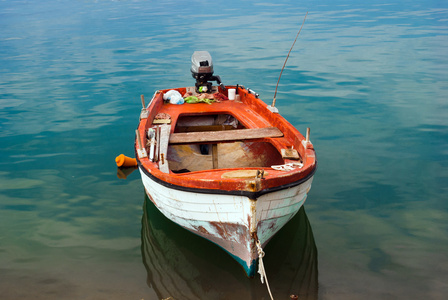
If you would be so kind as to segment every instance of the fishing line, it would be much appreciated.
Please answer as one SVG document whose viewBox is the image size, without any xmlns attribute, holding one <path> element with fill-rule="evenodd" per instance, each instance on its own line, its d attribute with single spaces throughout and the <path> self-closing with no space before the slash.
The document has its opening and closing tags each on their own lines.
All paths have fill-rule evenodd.
<svg viewBox="0 0 448 300">
<path fill-rule="evenodd" d="M 277 91 L 280 79 L 283 71 L 285 67 L 290 54 L 294 46 L 301 31 L 306 19 L 308 12 L 307 12 L 305 16 L 302 24 L 291 47 L 286 58 L 283 66 L 280 73 L 277 83 L 273 100 L 272 105 L 273 108 L 275 106 L 276 98 Z"/>
</svg>

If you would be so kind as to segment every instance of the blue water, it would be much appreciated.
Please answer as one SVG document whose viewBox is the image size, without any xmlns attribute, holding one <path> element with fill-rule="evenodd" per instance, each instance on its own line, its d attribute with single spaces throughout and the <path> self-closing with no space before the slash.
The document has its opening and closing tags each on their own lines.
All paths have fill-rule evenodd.
<svg viewBox="0 0 448 300">
<path fill-rule="evenodd" d="M 302 262 L 288 270 L 274 268 L 280 252 L 289 249 L 290 230 L 283 231 L 266 253 L 267 274 L 276 299 L 285 299 L 294 289 L 306 299 L 445 299 L 448 289 L 448 58 L 448 3 L 441 1 L 252 1 L 89 1 L 4 1 L 0 7 L 0 299 L 161 299 L 160 288 L 151 276 L 145 258 L 145 195 L 138 172 L 131 173 L 126 180 L 118 179 L 114 159 L 119 153 L 133 156 L 133 138 L 141 106 L 140 94 L 150 98 L 156 89 L 194 85 L 190 72 L 190 57 L 194 50 L 208 50 L 213 58 L 215 72 L 227 84 L 242 84 L 257 91 L 267 103 L 271 102 L 282 65 L 306 13 L 307 18 L 281 78 L 276 105 L 282 114 L 301 131 L 311 127 L 311 140 L 316 148 L 319 166 L 305 206 L 317 252 L 317 271 L 299 281 L 290 271 L 306 264 Z M 196 293 L 196 299 L 235 299 L 234 291 L 242 299 L 270 299 L 259 280 L 241 277 L 241 271 L 212 248 L 207 255 L 194 257 L 194 271 L 179 273 L 188 286 L 196 283 L 197 274 L 207 274 L 211 269 L 223 271 L 204 284 L 206 290 L 218 291 L 214 295 Z M 197 253 L 170 241 L 174 237 L 168 234 L 160 236 L 174 253 Z M 310 282 L 318 287 L 306 295 L 299 288 L 300 282 Z M 288 290 L 281 283 L 293 281 Z M 229 279 L 236 288 L 228 288 Z"/>
</svg>

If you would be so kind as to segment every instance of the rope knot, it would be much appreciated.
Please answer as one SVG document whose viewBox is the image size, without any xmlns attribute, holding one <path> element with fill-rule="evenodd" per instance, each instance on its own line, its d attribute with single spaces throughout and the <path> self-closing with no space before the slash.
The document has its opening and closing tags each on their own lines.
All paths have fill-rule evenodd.
<svg viewBox="0 0 448 300">
<path fill-rule="evenodd" d="M 258 240 L 256 244 L 257 246 L 257 250 L 259 257 L 259 258 L 263 258 L 265 254 L 262 248 L 261 247 L 260 243 Z"/>
</svg>

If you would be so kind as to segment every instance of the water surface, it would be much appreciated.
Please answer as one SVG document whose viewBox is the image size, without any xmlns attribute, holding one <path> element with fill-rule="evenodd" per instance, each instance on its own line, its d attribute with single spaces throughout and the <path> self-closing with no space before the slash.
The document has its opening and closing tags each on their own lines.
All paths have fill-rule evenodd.
<svg viewBox="0 0 448 300">
<path fill-rule="evenodd" d="M 311 299 L 442 299 L 448 292 L 448 225 L 448 56 L 448 5 L 440 1 L 289 1 L 231 1 L 210 3 L 201 1 L 23 1 L 0 1 L 0 289 L 3 299 L 158 299 L 165 296 L 148 279 L 148 265 L 145 261 L 145 224 L 159 225 L 145 222 L 145 196 L 138 172 L 131 173 L 126 180 L 117 179 L 114 159 L 119 153 L 133 156 L 133 139 L 140 109 L 140 93 L 149 99 L 156 89 L 195 84 L 189 70 L 191 53 L 196 50 L 208 50 L 213 57 L 215 70 L 225 84 L 242 84 L 257 91 L 267 103 L 271 102 L 281 67 L 306 13 L 307 19 L 280 81 L 276 105 L 284 116 L 301 131 L 311 127 L 311 139 L 316 149 L 319 166 L 305 207 L 317 252 L 314 258 L 317 274 L 295 281 L 289 269 L 267 269 L 275 299 L 284 299 L 289 291 L 304 293 L 299 282 L 316 282 L 317 290 L 309 294 Z M 191 286 L 198 274 L 208 274 L 212 268 L 226 272 L 242 299 L 268 299 L 258 278 L 247 279 L 228 261 L 213 246 L 205 258 L 195 256 L 195 274 L 182 278 Z M 279 255 L 295 245 L 286 241 L 300 225 L 281 232 L 277 241 L 266 248 L 266 265 L 275 266 Z M 211 290 L 220 291 L 212 298 L 236 299 L 226 282 L 207 278 Z M 183 250 L 182 244 L 172 242 L 173 254 Z M 168 241 L 174 237 L 165 230 L 160 233 Z M 194 256 L 194 248 L 181 253 Z M 196 300 L 208 296 L 197 292 Z"/>
</svg>

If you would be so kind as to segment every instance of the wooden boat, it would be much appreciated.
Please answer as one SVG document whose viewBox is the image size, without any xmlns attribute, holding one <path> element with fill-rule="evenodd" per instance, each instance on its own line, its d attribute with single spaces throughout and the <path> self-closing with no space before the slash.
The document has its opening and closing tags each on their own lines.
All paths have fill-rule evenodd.
<svg viewBox="0 0 448 300">
<path fill-rule="evenodd" d="M 167 219 L 146 196 L 143 207 L 142 228 L 142 253 L 143 263 L 147 272 L 147 284 L 155 291 L 158 299 L 181 299 L 185 300 L 194 299 L 270 299 L 266 287 L 257 280 L 244 280 L 246 276 L 228 254 L 206 240 L 186 230 Z M 267 253 L 275 252 L 275 255 L 266 255 L 264 262 L 269 274 L 276 274 L 268 279 L 275 299 L 290 299 L 289 295 L 297 295 L 302 300 L 316 300 L 318 293 L 318 262 L 317 251 L 311 226 L 303 206 L 298 213 L 271 240 L 266 248 Z"/>
<path fill-rule="evenodd" d="M 242 86 L 223 86 L 218 76 L 213 76 L 211 57 L 205 55 L 198 68 L 192 67 L 192 72 L 197 81 L 195 87 L 163 89 L 156 92 L 147 107 L 142 96 L 143 107 L 136 135 L 135 150 L 143 184 L 150 199 L 162 213 L 172 221 L 222 247 L 242 265 L 248 276 L 254 276 L 258 257 L 257 244 L 263 248 L 274 235 L 296 214 L 305 201 L 317 166 L 313 144 L 280 115 L 276 109 L 265 104 L 253 91 Z M 222 98 L 228 97 L 230 89 L 236 89 L 236 100 L 224 100 L 211 103 L 196 103 L 172 104 L 163 99 L 174 90 L 182 95 L 201 96 L 203 90 L 211 91 Z M 218 82 L 219 86 L 211 86 L 210 80 Z M 193 65 L 198 56 L 192 56 Z"/>
</svg>

